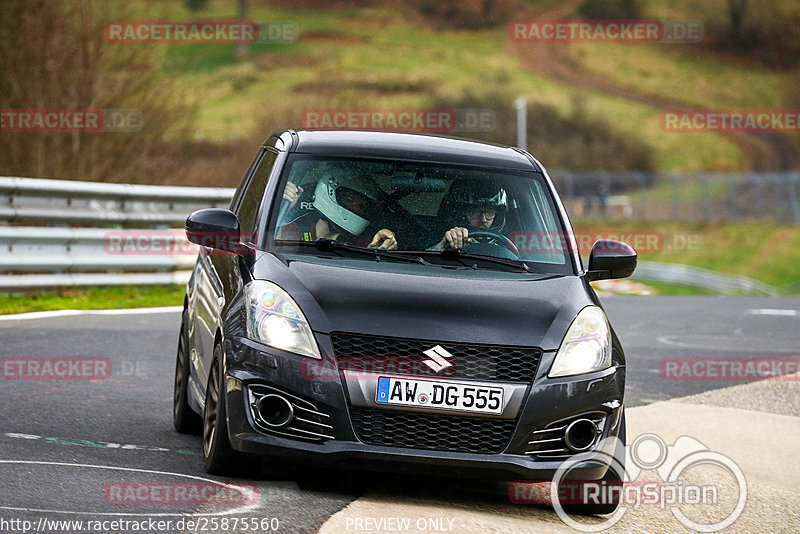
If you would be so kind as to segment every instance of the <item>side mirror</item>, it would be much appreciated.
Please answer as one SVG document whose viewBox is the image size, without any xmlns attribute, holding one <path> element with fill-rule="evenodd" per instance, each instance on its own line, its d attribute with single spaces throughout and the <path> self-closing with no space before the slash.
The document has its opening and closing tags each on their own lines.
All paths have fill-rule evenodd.
<svg viewBox="0 0 800 534">
<path fill-rule="evenodd" d="M 586 274 L 587 281 L 624 278 L 633 274 L 637 264 L 637 255 L 634 249 L 626 243 L 608 239 L 600 239 L 593 246 L 589 257 L 588 270 Z"/>
<path fill-rule="evenodd" d="M 240 254 L 245 246 L 241 243 L 240 224 L 236 215 L 228 209 L 218 208 L 207 208 L 193 212 L 186 220 L 185 229 L 188 240 L 193 243 L 206 247 Z"/>
</svg>

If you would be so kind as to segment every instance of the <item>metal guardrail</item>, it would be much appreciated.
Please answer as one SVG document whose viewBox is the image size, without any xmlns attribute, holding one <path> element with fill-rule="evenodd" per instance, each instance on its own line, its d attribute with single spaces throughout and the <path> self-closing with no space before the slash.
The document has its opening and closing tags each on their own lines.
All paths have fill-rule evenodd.
<svg viewBox="0 0 800 534">
<path fill-rule="evenodd" d="M 0 265 L 0 272 L 42 272 L 141 271 L 172 271 L 191 268 L 195 261 L 198 246 L 189 244 L 185 237 L 179 233 L 171 234 L 163 231 L 113 230 L 93 228 L 19 227 L 0 227 L 0 246 L 5 253 Z M 123 246 L 127 240 L 130 246 Z"/>
<path fill-rule="evenodd" d="M 187 215 L 193 211 L 205 207 L 227 207 L 235 190 L 227 188 L 189 187 L 118 184 L 8 177 L 0 177 L 0 198 L 5 199 L 0 204 L 0 222 L 18 223 L 71 224 L 119 224 L 125 226 L 182 226 Z"/>
<path fill-rule="evenodd" d="M 234 189 L 115 184 L 23 178 L 0 177 L 0 289 L 11 290 L 83 285 L 160 284 L 186 283 L 195 260 L 195 250 L 180 230 L 163 230 L 167 227 L 182 226 L 189 213 L 199 208 L 228 206 Z M 746 277 L 725 275 L 683 265 L 640 261 L 634 278 L 695 286 L 722 292 L 747 292 L 773 294 L 774 288 Z M 92 225 L 96 227 L 69 227 L 65 225 Z M 129 228 L 162 228 L 147 231 Z M 110 225 L 117 228 L 97 228 Z"/>
<path fill-rule="evenodd" d="M 645 261 L 639 261 L 632 278 L 644 281 L 662 282 L 703 288 L 723 293 L 736 293 L 740 292 L 773 295 L 777 293 L 776 288 L 744 276 L 726 275 L 696 267 L 679 264 Z"/>
<path fill-rule="evenodd" d="M 800 225 L 800 171 L 764 172 L 733 172 L 655 173 L 633 172 L 577 171 L 551 169 L 550 174 L 561 197 L 573 217 L 586 216 L 596 218 L 632 217 L 642 219 L 681 221 L 725 221 L 766 220 Z"/>
<path fill-rule="evenodd" d="M 169 231 L 165 228 L 182 227 L 187 216 L 194 210 L 206 207 L 227 207 L 235 189 L 118 184 L 9 177 L 0 177 L 0 289 L 13 290 L 68 286 L 186 283 L 195 260 L 197 247 L 188 243 L 182 230 Z"/>
</svg>

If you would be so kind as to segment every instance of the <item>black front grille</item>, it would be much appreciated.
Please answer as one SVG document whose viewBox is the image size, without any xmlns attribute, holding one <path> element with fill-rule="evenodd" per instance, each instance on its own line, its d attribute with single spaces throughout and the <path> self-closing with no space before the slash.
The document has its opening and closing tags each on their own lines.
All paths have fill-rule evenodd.
<svg viewBox="0 0 800 534">
<path fill-rule="evenodd" d="M 442 377 L 477 380 L 515 382 L 532 382 L 543 352 L 538 347 L 528 347 L 442 342 L 335 332 L 331 337 L 339 368 L 362 372 Z M 438 373 L 423 363 L 428 357 L 423 352 L 437 345 L 453 355 L 453 366 Z"/>
<path fill-rule="evenodd" d="M 502 452 L 510 441 L 516 425 L 516 420 L 508 420 L 442 415 L 433 415 L 384 410 L 375 410 L 351 407 L 350 412 L 356 435 L 361 442 L 376 445 L 459 452 L 494 454 Z"/>
</svg>

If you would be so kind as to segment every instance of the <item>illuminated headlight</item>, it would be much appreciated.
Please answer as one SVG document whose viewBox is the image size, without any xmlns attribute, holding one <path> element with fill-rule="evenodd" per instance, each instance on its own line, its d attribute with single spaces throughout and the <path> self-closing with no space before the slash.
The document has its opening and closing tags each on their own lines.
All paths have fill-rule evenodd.
<svg viewBox="0 0 800 534">
<path fill-rule="evenodd" d="M 580 311 L 570 326 L 558 351 L 548 376 L 552 378 L 576 375 L 605 369 L 611 366 L 611 334 L 607 319 L 603 311 L 599 307 L 589 306 Z"/>
<path fill-rule="evenodd" d="M 260 280 L 250 282 L 245 288 L 247 331 L 248 337 L 278 349 L 302 355 L 322 359 L 309 324 L 297 305 L 285 291 L 271 282 Z"/>
</svg>

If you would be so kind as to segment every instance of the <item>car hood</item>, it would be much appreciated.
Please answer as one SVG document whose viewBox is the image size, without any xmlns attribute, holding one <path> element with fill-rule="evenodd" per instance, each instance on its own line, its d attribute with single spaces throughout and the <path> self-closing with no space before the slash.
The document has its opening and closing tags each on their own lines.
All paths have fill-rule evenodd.
<svg viewBox="0 0 800 534">
<path fill-rule="evenodd" d="M 360 260 L 340 260 L 282 261 L 272 254 L 265 254 L 254 264 L 254 278 L 270 280 L 287 290 L 300 307 L 315 332 L 325 334 L 336 331 L 431 340 L 510 345 L 538 346 L 546 350 L 557 349 L 569 325 L 579 310 L 595 302 L 587 284 L 578 276 L 542 276 L 481 270 L 477 271 L 447 269 L 440 267 Z"/>
</svg>

